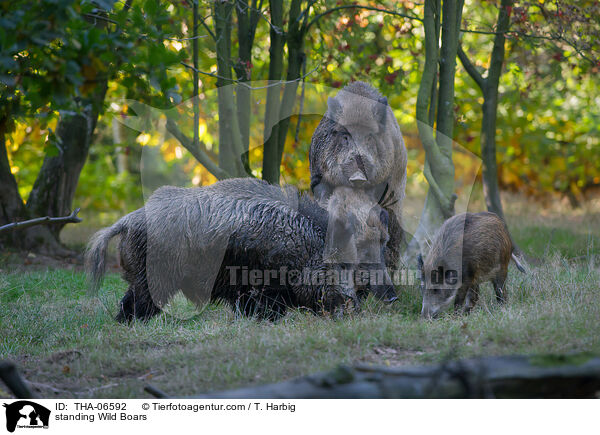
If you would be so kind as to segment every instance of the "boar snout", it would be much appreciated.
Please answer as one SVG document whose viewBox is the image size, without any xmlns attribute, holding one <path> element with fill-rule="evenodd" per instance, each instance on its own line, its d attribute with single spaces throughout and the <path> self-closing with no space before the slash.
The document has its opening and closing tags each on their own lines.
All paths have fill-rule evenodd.
<svg viewBox="0 0 600 435">
<path fill-rule="evenodd" d="M 398 299 L 396 292 L 388 272 L 386 271 L 384 265 L 383 273 L 384 271 L 384 283 L 382 284 L 371 285 L 371 290 L 376 297 L 386 303 L 390 304 Z"/>
<path fill-rule="evenodd" d="M 436 308 L 429 305 L 423 304 L 422 310 L 421 313 L 421 317 L 425 319 L 430 320 L 434 319 L 438 317 L 442 311 L 440 308 Z"/>
<path fill-rule="evenodd" d="M 375 296 L 379 299 L 386 303 L 390 304 L 397 300 L 398 300 L 395 289 L 394 289 L 393 285 L 379 285 L 375 286 L 372 286 L 372 290 Z"/>
<path fill-rule="evenodd" d="M 434 318 L 434 313 L 427 307 L 423 306 L 422 308 L 421 315 L 422 318 L 427 319 L 429 320 Z"/>
</svg>

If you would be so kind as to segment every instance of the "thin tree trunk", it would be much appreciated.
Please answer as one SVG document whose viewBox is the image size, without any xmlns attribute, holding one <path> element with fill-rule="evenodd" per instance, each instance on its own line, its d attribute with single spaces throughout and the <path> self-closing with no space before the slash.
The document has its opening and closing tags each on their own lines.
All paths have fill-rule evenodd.
<svg viewBox="0 0 600 435">
<path fill-rule="evenodd" d="M 426 155 L 424 173 L 429 185 L 424 207 L 417 231 L 408 249 L 407 256 L 412 257 L 416 250 L 426 252 L 429 241 L 442 223 L 454 213 L 454 203 L 456 199 L 454 192 L 454 167 L 452 159 L 452 143 L 454 120 L 454 82 L 459 30 L 463 4 L 463 0 L 444 0 L 442 20 L 442 45 L 440 51 L 437 38 L 438 32 L 436 16 L 439 11 L 439 4 L 434 0 L 426 0 L 424 18 L 426 61 L 417 99 L 417 116 L 419 133 Z M 429 109 L 432 103 L 433 86 L 439 65 L 439 78 L 436 133 L 434 138 Z"/>
<path fill-rule="evenodd" d="M 510 26 L 510 13 L 514 0 L 502 0 L 499 10 L 493 47 L 490 59 L 490 66 L 487 72 L 488 77 L 484 78 L 471 62 L 461 47 L 458 52 L 459 57 L 466 71 L 474 80 L 481 90 L 483 95 L 481 134 L 481 154 L 483 165 L 482 178 L 487 209 L 504 218 L 503 210 L 498 182 L 498 175 L 496 151 L 496 129 L 499 81 L 501 76 L 505 53 L 505 35 Z"/>
<path fill-rule="evenodd" d="M 280 96 L 281 86 L 270 86 L 267 90 L 267 96 L 265 116 L 263 164 L 263 169 L 262 178 L 270 183 L 275 184 L 279 184 L 280 170 L 279 147 L 278 143 L 279 137 L 279 133 Z M 283 69 L 283 52 L 285 42 L 283 28 L 283 0 L 271 0 L 269 4 L 271 17 L 269 74 L 268 78 L 271 84 L 281 80 Z"/>
<path fill-rule="evenodd" d="M 244 152 L 242 156 L 242 160 L 246 173 L 250 175 L 251 173 L 249 161 L 249 146 L 251 111 L 251 89 L 244 85 L 251 80 L 251 63 L 252 55 L 251 51 L 254 43 L 256 29 L 260 15 L 260 9 L 262 6 L 262 1 L 254 0 L 249 4 L 243 0 L 236 0 L 236 11 L 238 19 L 238 33 L 239 47 L 238 54 L 239 60 L 234 67 L 237 79 L 239 83 L 236 88 L 237 106 L 237 114 L 239 122 L 241 139 Z"/>
<path fill-rule="evenodd" d="M 292 113 L 296 100 L 298 86 L 303 63 L 305 62 L 304 45 L 305 28 L 301 24 L 299 18 L 301 11 L 301 0 L 292 0 L 290 7 L 288 25 L 288 29 L 286 37 L 288 52 L 288 68 L 285 87 L 280 109 L 280 122 L 278 132 L 278 161 L 281 162 L 283 154 L 288 130 Z"/>
<path fill-rule="evenodd" d="M 487 97 L 484 96 L 482 125 L 481 126 L 481 153 L 483 164 L 482 174 L 484 195 L 488 211 L 494 212 L 504 220 L 504 216 L 498 181 L 498 173 L 496 155 L 496 140 L 495 136 L 496 130 L 497 100 L 497 87 L 494 95 L 490 95 L 486 91 Z"/>
<path fill-rule="evenodd" d="M 499 12 L 498 19 L 488 74 L 483 92 L 484 96 L 482 125 L 481 132 L 481 149 L 483 164 L 483 174 L 484 192 L 488 210 L 494 212 L 504 219 L 504 215 L 499 191 L 496 151 L 496 128 L 499 82 L 505 55 L 505 33 L 510 25 L 510 11 L 514 0 L 502 0 Z"/>
<path fill-rule="evenodd" d="M 226 172 L 234 176 L 244 176 L 245 170 L 241 160 L 244 152 L 233 92 L 233 82 L 231 60 L 231 34 L 233 3 L 214 1 L 214 17 L 217 55 L 217 81 L 219 120 L 219 166 Z"/>
</svg>

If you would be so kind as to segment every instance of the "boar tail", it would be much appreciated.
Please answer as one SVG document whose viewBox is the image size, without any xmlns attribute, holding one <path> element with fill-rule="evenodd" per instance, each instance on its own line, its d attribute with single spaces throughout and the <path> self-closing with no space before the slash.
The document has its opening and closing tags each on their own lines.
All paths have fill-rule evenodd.
<svg viewBox="0 0 600 435">
<path fill-rule="evenodd" d="M 106 265 L 106 256 L 108 245 L 111 239 L 117 235 L 121 234 L 126 228 L 125 218 L 122 218 L 114 224 L 97 232 L 92 238 L 88 244 L 85 254 L 85 268 L 88 276 L 89 290 L 91 294 L 97 294 L 105 273 Z"/>
<path fill-rule="evenodd" d="M 515 264 L 518 270 L 523 273 L 526 273 L 526 270 L 523 265 L 518 258 L 514 253 L 511 253 L 511 257 Z"/>
</svg>

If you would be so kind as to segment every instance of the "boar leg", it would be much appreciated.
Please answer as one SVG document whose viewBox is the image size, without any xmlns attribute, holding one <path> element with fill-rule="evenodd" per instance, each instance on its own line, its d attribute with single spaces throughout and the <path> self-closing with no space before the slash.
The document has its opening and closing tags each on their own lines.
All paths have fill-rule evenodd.
<svg viewBox="0 0 600 435">
<path fill-rule="evenodd" d="M 385 257 L 385 263 L 388 268 L 394 271 L 399 268 L 400 252 L 402 244 L 404 240 L 404 233 L 399 219 L 391 208 L 385 208 L 389 215 L 388 228 L 389 239 L 386 246 Z"/>
<path fill-rule="evenodd" d="M 468 313 L 474 308 L 477 303 L 479 295 L 479 285 L 472 285 L 467 291 L 467 293 L 465 299 L 464 308 L 463 312 Z"/>
<path fill-rule="evenodd" d="M 463 310 L 463 308 L 469 287 L 468 283 L 464 283 L 457 291 L 456 296 L 454 303 L 454 308 L 455 312 L 458 312 Z"/>
<path fill-rule="evenodd" d="M 492 279 L 492 283 L 494 287 L 497 303 L 503 304 L 506 302 L 507 298 L 505 287 L 506 278 L 507 274 L 507 270 L 502 270 Z"/>
<path fill-rule="evenodd" d="M 147 320 L 160 312 L 160 308 L 155 305 L 147 288 L 134 285 L 131 284 L 120 303 L 120 309 L 118 315 L 116 316 L 116 320 L 121 323 L 130 322 L 135 318 L 142 320 Z"/>
</svg>

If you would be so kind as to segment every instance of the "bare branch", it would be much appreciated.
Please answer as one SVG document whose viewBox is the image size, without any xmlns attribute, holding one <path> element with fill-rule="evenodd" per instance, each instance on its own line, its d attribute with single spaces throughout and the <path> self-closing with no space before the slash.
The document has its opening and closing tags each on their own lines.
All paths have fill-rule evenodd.
<svg viewBox="0 0 600 435">
<path fill-rule="evenodd" d="M 355 4 L 356 5 L 343 5 L 332 8 L 325 11 L 315 16 L 306 26 L 306 31 L 321 18 L 339 10 L 348 9 L 360 9 L 376 11 L 381 12 L 392 15 L 423 22 L 423 19 L 413 15 L 407 14 L 386 9 L 382 8 L 375 7 Z"/>
<path fill-rule="evenodd" d="M 430 165 L 426 159 L 424 169 L 424 174 L 427 181 L 433 193 L 437 199 L 440 205 L 445 218 L 447 219 L 453 216 L 455 212 L 455 203 L 458 197 L 454 192 L 448 199 L 444 194 L 442 190 L 431 172 Z"/>
<path fill-rule="evenodd" d="M 481 74 L 477 70 L 470 60 L 467 55 L 464 51 L 461 44 L 459 44 L 458 49 L 458 55 L 461 62 L 466 71 L 477 84 L 482 91 L 483 91 L 486 84 L 486 81 Z"/>
<path fill-rule="evenodd" d="M 16 222 L 11 223 L 0 227 L 0 233 L 5 232 L 23 229 L 34 226 L 39 225 L 55 224 L 78 223 L 83 220 L 76 215 L 80 212 L 80 208 L 76 208 L 69 216 L 61 217 L 54 217 L 46 216 L 24 221 Z"/>
<path fill-rule="evenodd" d="M 321 65 L 318 65 L 310 71 L 302 76 L 296 79 L 287 81 L 277 81 L 264 86 L 253 87 L 249 85 L 245 82 L 237 79 L 229 78 L 213 73 L 197 70 L 197 73 L 229 81 L 233 84 L 238 84 L 247 88 L 250 90 L 259 90 L 266 89 L 272 87 L 279 86 L 298 81 L 302 80 L 316 71 L 321 68 Z M 183 62 L 180 62 L 181 65 L 192 70 L 196 69 L 192 66 Z"/>
<path fill-rule="evenodd" d="M 207 154 L 200 147 L 196 147 L 193 141 L 183 134 L 174 121 L 170 119 L 167 119 L 166 129 L 181 143 L 181 145 L 185 148 L 210 172 L 219 179 L 231 178 L 231 175 L 214 163 Z"/>
<path fill-rule="evenodd" d="M 168 37 L 164 38 L 165 40 L 176 41 L 182 41 L 195 40 L 207 37 L 209 35 L 200 35 L 196 36 L 187 38 L 170 38 Z"/>
</svg>

